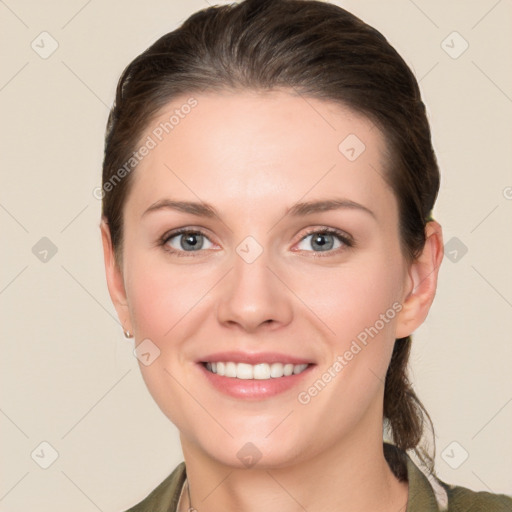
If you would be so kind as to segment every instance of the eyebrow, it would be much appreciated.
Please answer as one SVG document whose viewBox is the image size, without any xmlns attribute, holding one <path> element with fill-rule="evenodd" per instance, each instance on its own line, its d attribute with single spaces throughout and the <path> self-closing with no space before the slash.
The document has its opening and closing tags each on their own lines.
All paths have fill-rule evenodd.
<svg viewBox="0 0 512 512">
<path fill-rule="evenodd" d="M 178 201 L 167 199 L 163 199 L 154 203 L 143 212 L 142 216 L 155 211 L 166 209 L 174 210 L 198 216 L 211 218 L 217 216 L 216 211 L 212 206 L 206 203 L 202 202 Z"/>
<path fill-rule="evenodd" d="M 304 216 L 316 213 L 341 209 L 355 209 L 366 213 L 370 215 L 374 218 L 376 218 L 375 213 L 365 206 L 348 199 L 330 199 L 328 200 L 323 200 L 297 203 L 290 208 L 286 213 L 292 216 Z"/>
<path fill-rule="evenodd" d="M 341 209 L 352 209 L 364 212 L 376 219 L 375 213 L 365 206 L 348 199 L 330 199 L 297 203 L 286 211 L 285 216 L 290 215 L 296 217 L 305 216 L 317 213 Z M 215 208 L 207 203 L 202 202 L 184 201 L 177 201 L 169 199 L 163 199 L 154 203 L 143 212 L 142 217 L 149 213 L 160 210 L 169 209 L 202 217 L 212 218 L 218 216 Z"/>
</svg>

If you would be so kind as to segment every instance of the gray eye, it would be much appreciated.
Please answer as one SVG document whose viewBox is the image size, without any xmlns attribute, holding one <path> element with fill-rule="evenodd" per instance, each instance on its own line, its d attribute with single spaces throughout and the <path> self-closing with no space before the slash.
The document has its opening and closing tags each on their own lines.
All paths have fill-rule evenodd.
<svg viewBox="0 0 512 512">
<path fill-rule="evenodd" d="M 212 244 L 202 233 L 196 232 L 190 232 L 180 233 L 173 236 L 169 238 L 168 244 L 175 250 L 189 251 L 198 251 L 198 250 L 210 248 Z"/>
<path fill-rule="evenodd" d="M 320 231 L 308 235 L 302 239 L 298 246 L 299 249 L 307 251 L 312 250 L 316 252 L 327 251 L 340 247 L 341 243 L 337 235 Z"/>
</svg>

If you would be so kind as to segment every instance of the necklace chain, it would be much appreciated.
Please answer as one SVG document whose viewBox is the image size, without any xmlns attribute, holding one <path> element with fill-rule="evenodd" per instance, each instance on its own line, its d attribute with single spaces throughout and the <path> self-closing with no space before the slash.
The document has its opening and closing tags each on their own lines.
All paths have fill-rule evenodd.
<svg viewBox="0 0 512 512">
<path fill-rule="evenodd" d="M 198 512 L 192 505 L 191 501 L 190 492 L 190 487 L 188 482 L 188 478 L 187 477 L 184 483 L 184 486 L 186 486 L 188 499 L 188 507 L 185 512 Z M 181 504 L 183 495 L 183 491 L 180 496 L 180 497 L 177 508 L 178 511 L 181 511 Z"/>
</svg>

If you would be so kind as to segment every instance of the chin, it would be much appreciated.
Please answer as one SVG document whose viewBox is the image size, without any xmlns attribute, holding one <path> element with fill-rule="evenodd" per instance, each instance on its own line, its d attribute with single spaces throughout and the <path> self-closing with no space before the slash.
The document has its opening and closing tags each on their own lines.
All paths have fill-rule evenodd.
<svg viewBox="0 0 512 512">
<path fill-rule="evenodd" d="M 259 435 L 247 429 L 244 435 L 230 437 L 226 434 L 220 439 L 210 438 L 201 440 L 196 438 L 194 444 L 200 448 L 206 456 L 220 464 L 237 469 L 272 469 L 285 467 L 294 464 L 307 457 L 307 451 L 308 443 L 306 439 L 301 440 L 289 435 L 285 432 L 280 436 L 276 433 L 269 437 L 268 433 Z"/>
<path fill-rule="evenodd" d="M 216 461 L 220 464 L 237 469 L 245 469 L 249 470 L 254 469 L 263 469 L 268 470 L 285 467 L 297 463 L 296 454 L 291 452 L 280 449 L 278 452 L 271 452 L 255 443 L 247 441 L 235 446 L 226 446 L 220 454 L 216 449 L 214 452 L 207 452 L 208 456 Z"/>
</svg>

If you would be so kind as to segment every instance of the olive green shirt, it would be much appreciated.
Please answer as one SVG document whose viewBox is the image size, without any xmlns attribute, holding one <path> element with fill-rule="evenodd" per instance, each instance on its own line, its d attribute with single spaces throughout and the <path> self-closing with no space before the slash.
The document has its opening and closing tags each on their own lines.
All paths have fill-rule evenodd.
<svg viewBox="0 0 512 512">
<path fill-rule="evenodd" d="M 406 461 L 406 478 L 408 482 L 408 500 L 406 512 L 512 512 L 512 497 L 501 494 L 493 494 L 486 492 L 475 492 L 463 487 L 448 485 L 434 477 L 427 477 L 414 463 L 407 454 L 403 454 Z M 181 462 L 176 468 L 164 481 L 141 502 L 125 512 L 176 512 L 180 494 L 186 478 L 185 462 Z"/>
</svg>

